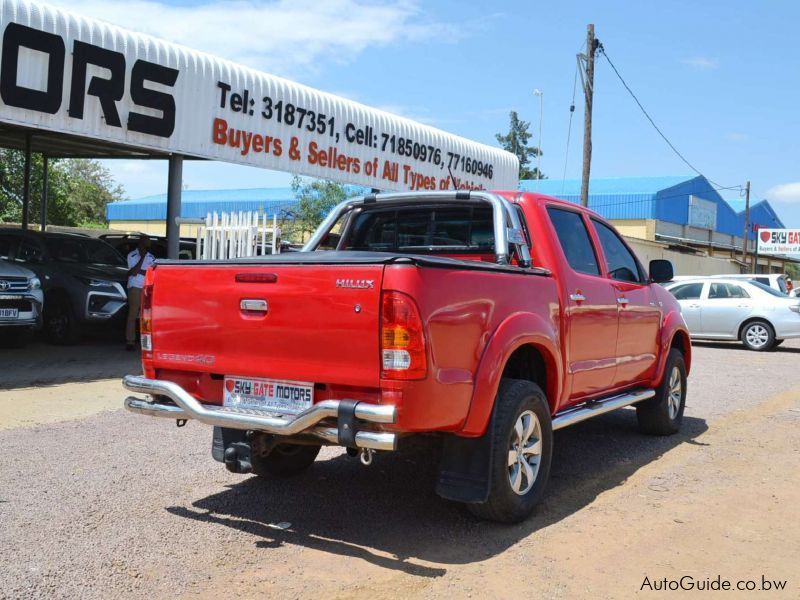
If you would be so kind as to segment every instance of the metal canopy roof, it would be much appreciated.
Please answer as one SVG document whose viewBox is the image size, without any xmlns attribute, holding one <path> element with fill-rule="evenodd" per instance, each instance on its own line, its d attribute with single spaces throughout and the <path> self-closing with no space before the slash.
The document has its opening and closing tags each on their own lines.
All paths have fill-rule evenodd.
<svg viewBox="0 0 800 600">
<path fill-rule="evenodd" d="M 0 147 L 15 149 L 24 151 L 26 146 L 26 136 L 31 135 L 31 152 L 43 154 L 51 158 L 90 158 L 101 159 L 118 158 L 163 159 L 168 158 L 169 153 L 157 151 L 150 148 L 139 148 L 98 139 L 23 127 L 5 123 L 0 123 Z"/>
</svg>

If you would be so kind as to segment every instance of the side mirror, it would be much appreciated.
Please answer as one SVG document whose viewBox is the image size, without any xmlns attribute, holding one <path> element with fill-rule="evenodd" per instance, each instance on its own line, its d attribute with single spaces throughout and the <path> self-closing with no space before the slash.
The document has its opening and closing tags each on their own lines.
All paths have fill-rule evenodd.
<svg viewBox="0 0 800 600">
<path fill-rule="evenodd" d="M 672 280 L 674 276 L 673 266 L 671 261 L 663 259 L 650 260 L 649 267 L 650 280 L 655 283 L 664 283 Z"/>
</svg>

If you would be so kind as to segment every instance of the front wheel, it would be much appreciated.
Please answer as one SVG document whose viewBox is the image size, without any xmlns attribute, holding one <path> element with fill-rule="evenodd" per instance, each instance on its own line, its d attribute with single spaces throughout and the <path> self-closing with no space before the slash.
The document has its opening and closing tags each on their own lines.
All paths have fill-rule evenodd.
<svg viewBox="0 0 800 600">
<path fill-rule="evenodd" d="M 670 435 L 679 432 L 684 412 L 687 387 L 687 380 L 685 363 L 682 353 L 673 347 L 669 352 L 662 381 L 656 391 L 655 397 L 637 404 L 636 409 L 639 427 L 642 432 L 653 435 Z"/>
<path fill-rule="evenodd" d="M 765 351 L 771 349 L 775 344 L 775 334 L 771 325 L 765 321 L 757 320 L 749 323 L 742 329 L 741 336 L 741 341 L 747 349 L 757 351 Z"/>
<path fill-rule="evenodd" d="M 486 502 L 466 505 L 474 515 L 484 519 L 508 523 L 520 522 L 529 516 L 543 496 L 549 475 L 553 445 L 553 439 L 550 410 L 544 394 L 538 385 L 525 380 L 503 379 L 496 400 L 495 412 L 487 434 L 492 436 L 490 463 L 491 467 L 489 496 Z"/>
<path fill-rule="evenodd" d="M 308 469 L 314 462 L 321 448 L 319 445 L 279 444 L 272 449 L 267 455 L 263 456 L 254 454 L 250 456 L 253 473 L 261 477 L 274 478 L 283 478 L 292 476 Z"/>
<path fill-rule="evenodd" d="M 58 345 L 72 345 L 77 343 L 80 339 L 80 327 L 73 313 L 69 300 L 65 297 L 57 297 L 45 304 L 44 313 L 44 324 L 47 338 L 49 342 Z"/>
</svg>

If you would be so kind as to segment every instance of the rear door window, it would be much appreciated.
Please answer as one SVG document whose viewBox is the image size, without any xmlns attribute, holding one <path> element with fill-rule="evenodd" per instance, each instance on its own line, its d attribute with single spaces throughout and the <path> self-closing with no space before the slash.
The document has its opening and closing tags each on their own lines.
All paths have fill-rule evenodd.
<svg viewBox="0 0 800 600">
<path fill-rule="evenodd" d="M 727 283 L 711 283 L 708 298 L 711 299 L 734 299 L 749 298 L 749 295 L 741 286 Z"/>
<path fill-rule="evenodd" d="M 548 206 L 547 212 L 555 229 L 563 252 L 571 268 L 577 272 L 592 275 L 601 275 L 597 259 L 588 231 L 580 214 L 572 211 Z"/>
</svg>

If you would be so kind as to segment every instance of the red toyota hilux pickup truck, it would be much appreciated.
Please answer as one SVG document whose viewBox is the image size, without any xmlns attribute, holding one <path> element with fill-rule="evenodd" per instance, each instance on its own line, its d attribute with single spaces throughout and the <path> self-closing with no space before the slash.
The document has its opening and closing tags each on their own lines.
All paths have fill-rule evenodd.
<svg viewBox="0 0 800 600">
<path fill-rule="evenodd" d="M 657 283 L 673 278 L 669 261 L 651 261 L 648 274 L 615 229 L 594 212 L 550 197 L 528 193 L 461 191 L 371 195 L 345 201 L 333 210 L 300 252 L 258 258 L 210 262 L 159 261 L 148 272 L 142 298 L 141 327 L 143 376 L 126 376 L 125 388 L 148 396 L 126 398 L 125 408 L 139 414 L 198 421 L 214 426 L 212 455 L 232 471 L 268 477 L 288 476 L 310 467 L 322 445 L 341 445 L 368 465 L 375 451 L 395 451 L 412 435 L 434 435 L 443 439 L 437 493 L 465 504 L 479 517 L 508 522 L 523 520 L 544 494 L 553 451 L 553 431 L 615 409 L 634 404 L 642 431 L 664 436 L 679 431 L 684 410 L 691 353 L 689 335 L 676 300 Z"/>
</svg>

